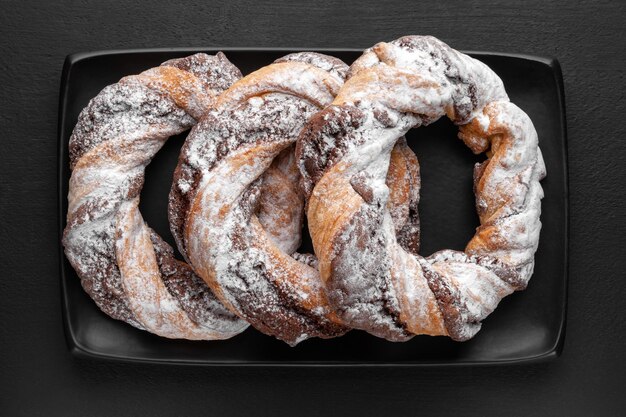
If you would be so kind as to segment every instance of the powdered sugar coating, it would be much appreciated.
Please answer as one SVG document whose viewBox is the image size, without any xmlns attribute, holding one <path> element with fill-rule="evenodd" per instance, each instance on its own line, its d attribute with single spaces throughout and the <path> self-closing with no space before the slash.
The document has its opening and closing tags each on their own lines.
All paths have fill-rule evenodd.
<svg viewBox="0 0 626 417">
<path fill-rule="evenodd" d="M 317 271 L 306 263 L 302 263 L 291 257 L 297 246 L 287 238 L 267 233 L 259 219 L 276 222 L 258 209 L 263 204 L 262 189 L 271 185 L 272 177 L 264 177 L 277 155 L 294 143 L 304 122 L 323 105 L 331 101 L 342 82 L 338 76 L 293 57 L 264 68 L 243 79 L 221 96 L 219 102 L 206 118 L 192 130 L 183 148 L 173 187 L 171 202 L 185 201 L 186 217 L 175 229 L 183 233 L 182 249 L 200 275 L 205 279 L 224 303 L 260 330 L 293 345 L 309 337 L 333 337 L 344 333 L 347 329 L 332 319 L 333 315 L 326 302 Z M 282 172 L 292 183 L 297 170 L 293 169 Z M 299 204 L 303 206 L 303 196 L 298 194 Z M 311 61 L 311 56 L 300 56 L 305 61 Z M 323 56 L 316 56 L 317 63 L 323 62 Z"/>
<path fill-rule="evenodd" d="M 197 77 L 201 81 L 205 91 L 209 94 L 215 95 L 229 88 L 231 85 L 242 77 L 240 70 L 230 62 L 222 52 L 218 52 L 213 56 L 209 56 L 201 53 L 182 58 L 169 60 L 160 65 L 177 68 L 190 73 Z"/>
<path fill-rule="evenodd" d="M 345 81 L 349 68 L 342 60 L 334 57 L 313 52 L 297 52 L 282 57 L 274 61 L 275 63 L 288 62 L 300 62 L 309 64 L 326 71 L 340 80 Z"/>
<path fill-rule="evenodd" d="M 82 111 L 70 141 L 70 160 L 73 171 L 69 186 L 67 223 L 63 240 L 66 255 L 78 274 L 85 289 L 103 311 L 112 317 L 167 337 L 199 339 L 228 338 L 246 328 L 245 324 L 216 301 L 207 288 L 199 298 L 190 293 L 169 291 L 162 278 L 163 266 L 172 262 L 171 251 L 145 224 L 137 208 L 146 165 L 169 137 L 180 133 L 191 127 L 206 111 L 228 80 L 241 75 L 223 56 L 211 57 L 203 53 L 190 57 L 174 60 L 135 76 L 126 77 L 116 84 L 107 87 Z M 183 267 L 168 270 L 182 280 L 184 275 L 197 284 Z"/>
<path fill-rule="evenodd" d="M 315 116 L 303 131 L 297 150 L 305 189 L 310 196 L 308 216 L 320 268 L 332 304 L 347 323 L 391 340 L 404 340 L 408 334 L 446 334 L 457 340 L 468 340 L 480 329 L 480 321 L 492 312 L 502 297 L 526 286 L 532 272 L 540 231 L 540 201 L 544 194 L 538 181 L 546 175 L 536 133 L 528 116 L 509 101 L 501 80 L 485 65 L 454 50 L 433 37 L 408 36 L 389 43 L 381 43 L 368 50 L 351 66 L 350 77 L 330 107 Z M 475 170 L 476 202 L 481 224 L 464 252 L 443 251 L 426 258 L 409 254 L 396 243 L 397 237 L 387 205 L 388 194 L 385 178 L 393 145 L 410 128 L 430 123 L 445 114 L 461 126 L 459 135 L 474 152 L 492 151 L 489 159 Z M 355 185 L 356 177 L 371 190 L 366 199 Z M 323 223 L 328 218 L 336 219 L 333 224 Z M 372 310 L 374 305 L 387 306 Z"/>
</svg>

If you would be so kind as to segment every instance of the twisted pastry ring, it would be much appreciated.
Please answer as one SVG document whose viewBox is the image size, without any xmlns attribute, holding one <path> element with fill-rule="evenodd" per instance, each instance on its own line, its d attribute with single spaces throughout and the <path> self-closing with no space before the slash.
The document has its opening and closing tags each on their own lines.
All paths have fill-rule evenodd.
<svg viewBox="0 0 626 417">
<path fill-rule="evenodd" d="M 501 80 L 484 64 L 456 51 L 433 37 L 408 36 L 389 43 L 380 43 L 369 49 L 351 66 L 350 76 L 331 105 L 313 117 L 298 140 L 297 151 L 305 190 L 309 198 L 307 211 L 309 227 L 328 299 L 342 321 L 351 326 L 394 341 L 406 340 L 416 334 L 447 335 L 456 340 L 467 340 L 479 331 L 483 319 L 490 314 L 504 296 L 526 287 L 532 273 L 539 236 L 542 189 L 539 182 L 546 174 L 533 123 L 523 111 L 509 101 Z M 389 190 L 385 183 L 391 150 L 396 140 L 412 127 L 429 124 L 445 114 L 460 127 L 459 136 L 474 153 L 487 152 L 488 159 L 474 168 L 474 187 L 480 224 L 464 252 L 444 250 L 425 258 L 407 252 L 398 243 L 388 207 Z"/>
<path fill-rule="evenodd" d="M 168 61 L 141 74 L 126 77 L 102 90 L 81 113 L 70 140 L 69 150 L 72 173 L 69 186 L 67 223 L 63 238 L 66 256 L 80 277 L 82 286 L 104 312 L 113 318 L 125 321 L 136 327 L 170 338 L 203 339 L 225 339 L 243 331 L 248 325 L 221 305 L 203 281 L 196 276 L 188 265 L 175 259 L 172 248 L 144 223 L 138 208 L 140 192 L 143 184 L 145 167 L 169 137 L 189 129 L 205 114 L 220 93 L 241 77 L 241 73 L 219 52 L 215 57 L 203 54 Z"/>
<path fill-rule="evenodd" d="M 286 56 L 238 81 L 222 94 L 213 109 L 190 133 L 181 152 L 170 196 L 170 213 L 172 230 L 181 251 L 189 259 L 195 270 L 209 285 L 224 304 L 259 330 L 294 345 L 309 337 L 329 338 L 341 335 L 348 330 L 337 317 L 327 302 L 316 267 L 316 261 L 312 256 L 295 253 L 300 243 L 291 236 L 273 235 L 267 232 L 260 221 L 265 213 L 257 206 L 267 198 L 262 189 L 274 187 L 272 179 L 284 176 L 297 179 L 299 175 L 293 156 L 293 145 L 303 125 L 312 115 L 331 102 L 343 82 L 348 67 L 338 59 L 319 54 L 306 52 Z M 418 161 L 405 144 L 395 148 L 393 169 L 389 174 L 396 183 L 392 202 L 399 230 L 405 231 L 407 245 L 415 249 L 418 243 L 416 201 L 419 194 Z M 278 203 L 295 209 L 289 216 L 301 219 L 305 200 L 298 187 L 292 187 L 273 194 L 282 196 Z M 275 216 L 273 221 L 281 225 L 284 219 Z"/>
</svg>

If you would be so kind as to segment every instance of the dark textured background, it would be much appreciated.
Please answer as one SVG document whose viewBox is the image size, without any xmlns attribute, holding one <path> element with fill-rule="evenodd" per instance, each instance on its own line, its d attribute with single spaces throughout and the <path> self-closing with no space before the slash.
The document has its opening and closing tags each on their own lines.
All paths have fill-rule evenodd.
<svg viewBox="0 0 626 417">
<path fill-rule="evenodd" d="M 626 131 L 624 121 L 626 10 L 624 1 L 572 2 L 527 1 L 523 6 L 503 1 L 404 2 L 362 1 L 355 7 L 340 2 L 315 4 L 311 1 L 275 2 L 189 2 L 183 7 L 172 1 L 157 1 L 142 6 L 121 2 L 83 1 L 43 2 L 0 0 L 0 250 L 2 262 L 0 297 L 0 416 L 222 415 L 245 414 L 252 415 L 385 414 L 403 410 L 413 415 L 524 415 L 613 416 L 626 414 L 625 271 L 626 222 L 625 195 Z M 191 46 L 367 47 L 380 40 L 390 40 L 405 34 L 433 34 L 458 49 L 510 52 L 557 56 L 562 65 L 566 97 L 569 146 L 571 229 L 568 327 L 563 357 L 549 363 L 503 367 L 436 369 L 249 369 L 201 368 L 105 363 L 75 359 L 66 350 L 61 319 L 56 218 L 56 136 L 59 81 L 65 54 L 80 51 L 121 48 Z"/>
</svg>

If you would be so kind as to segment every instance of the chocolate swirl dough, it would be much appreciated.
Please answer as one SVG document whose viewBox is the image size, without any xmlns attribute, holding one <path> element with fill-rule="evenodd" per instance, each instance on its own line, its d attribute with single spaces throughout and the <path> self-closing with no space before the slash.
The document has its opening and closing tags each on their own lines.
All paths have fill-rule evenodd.
<svg viewBox="0 0 626 417">
<path fill-rule="evenodd" d="M 182 150 L 170 195 L 170 218 L 172 229 L 180 250 L 224 304 L 259 330 L 293 345 L 309 337 L 331 338 L 348 331 L 328 303 L 318 274 L 316 259 L 311 255 L 297 254 L 303 215 L 304 199 L 298 185 L 299 175 L 293 154 L 293 145 L 304 123 L 313 115 L 332 101 L 344 80 L 347 66 L 338 59 L 314 53 L 299 53 L 286 56 L 238 81 L 220 96 L 214 107 L 190 133 Z M 398 231 L 404 235 L 407 249 L 417 250 L 419 228 L 416 207 L 419 194 L 419 177 L 417 159 L 403 142 L 392 151 L 394 156 L 389 177 L 394 184 L 390 203 Z M 270 205 L 286 208 L 268 213 Z M 272 233 L 266 226 L 274 224 L 273 230 L 288 233 Z"/>
<path fill-rule="evenodd" d="M 104 313 L 116 319 L 125 321 L 136 327 L 169 338 L 204 339 L 225 339 L 243 331 L 248 325 L 229 311 L 219 302 L 202 280 L 195 275 L 187 264 L 174 258 L 172 248 L 145 224 L 138 209 L 140 191 L 143 185 L 145 168 L 167 139 L 192 127 L 207 111 L 220 93 L 241 77 L 240 71 L 229 62 L 222 53 L 212 56 L 200 54 L 170 61 L 137 75 L 126 77 L 102 90 L 81 113 L 70 140 L 69 148 L 72 173 L 69 186 L 67 223 L 63 239 L 66 255 L 81 279 L 82 286 Z"/>
<path fill-rule="evenodd" d="M 321 275 L 330 303 L 342 321 L 351 326 L 394 341 L 406 340 L 416 334 L 445 335 L 460 341 L 473 337 L 480 329 L 482 320 L 491 313 L 504 296 L 525 288 L 532 273 L 539 236 L 542 188 L 539 182 L 545 175 L 545 167 L 538 144 L 537 134 L 529 117 L 509 100 L 501 81 L 486 65 L 454 50 L 433 37 L 408 36 L 389 43 L 380 43 L 365 52 L 350 68 L 350 75 L 330 107 L 312 117 L 298 141 L 297 152 L 305 190 L 309 198 L 307 216 Z M 464 252 L 444 250 L 427 257 L 408 253 L 399 243 L 387 202 L 391 193 L 385 182 L 392 148 L 398 139 L 411 128 L 431 123 L 445 114 L 460 127 L 459 136 L 474 153 L 487 152 L 488 159 L 474 168 L 474 187 L 480 224 Z"/>
</svg>

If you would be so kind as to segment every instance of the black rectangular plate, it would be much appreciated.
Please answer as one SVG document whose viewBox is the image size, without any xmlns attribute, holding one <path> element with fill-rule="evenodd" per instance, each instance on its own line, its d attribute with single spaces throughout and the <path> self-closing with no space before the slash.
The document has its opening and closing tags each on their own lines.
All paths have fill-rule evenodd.
<svg viewBox="0 0 626 417">
<path fill-rule="evenodd" d="M 431 365 L 504 364 L 537 361 L 557 357 L 563 347 L 567 296 L 568 200 L 565 112 L 561 72 L 558 63 L 552 59 L 517 55 L 471 52 L 470 55 L 486 63 L 502 78 L 511 100 L 529 114 L 537 130 L 548 174 L 542 184 L 546 195 L 541 206 L 543 226 L 534 274 L 527 290 L 506 297 L 491 316 L 484 320 L 482 330 L 470 342 L 458 343 L 444 337 L 418 336 L 406 343 L 392 343 L 356 330 L 334 340 L 308 340 L 293 348 L 252 328 L 227 341 L 199 342 L 161 338 L 112 319 L 102 313 L 83 291 L 77 276 L 59 248 L 65 332 L 70 350 L 77 355 L 113 360 L 210 365 L 422 366 Z M 406 138 L 420 160 L 422 175 L 420 213 L 422 224 L 422 254 L 426 255 L 443 248 L 462 250 L 478 224 L 472 190 L 472 166 L 482 157 L 473 155 L 456 137 L 456 127 L 446 119 L 410 132 Z M 220 50 L 246 74 L 296 49 L 199 48 L 113 51 L 76 54 L 67 57 L 62 76 L 59 119 L 59 233 L 65 226 L 69 172 L 67 145 L 80 111 L 102 88 L 126 75 L 138 73 L 169 59 L 199 52 L 213 54 Z M 167 221 L 167 196 L 179 150 L 184 140 L 184 134 L 169 140 L 147 169 L 145 185 L 141 197 L 141 210 L 147 222 L 174 247 Z M 350 64 L 362 52 L 355 50 L 316 50 L 333 55 Z M 310 249 L 310 239 L 305 235 L 303 246 Z"/>
</svg>

